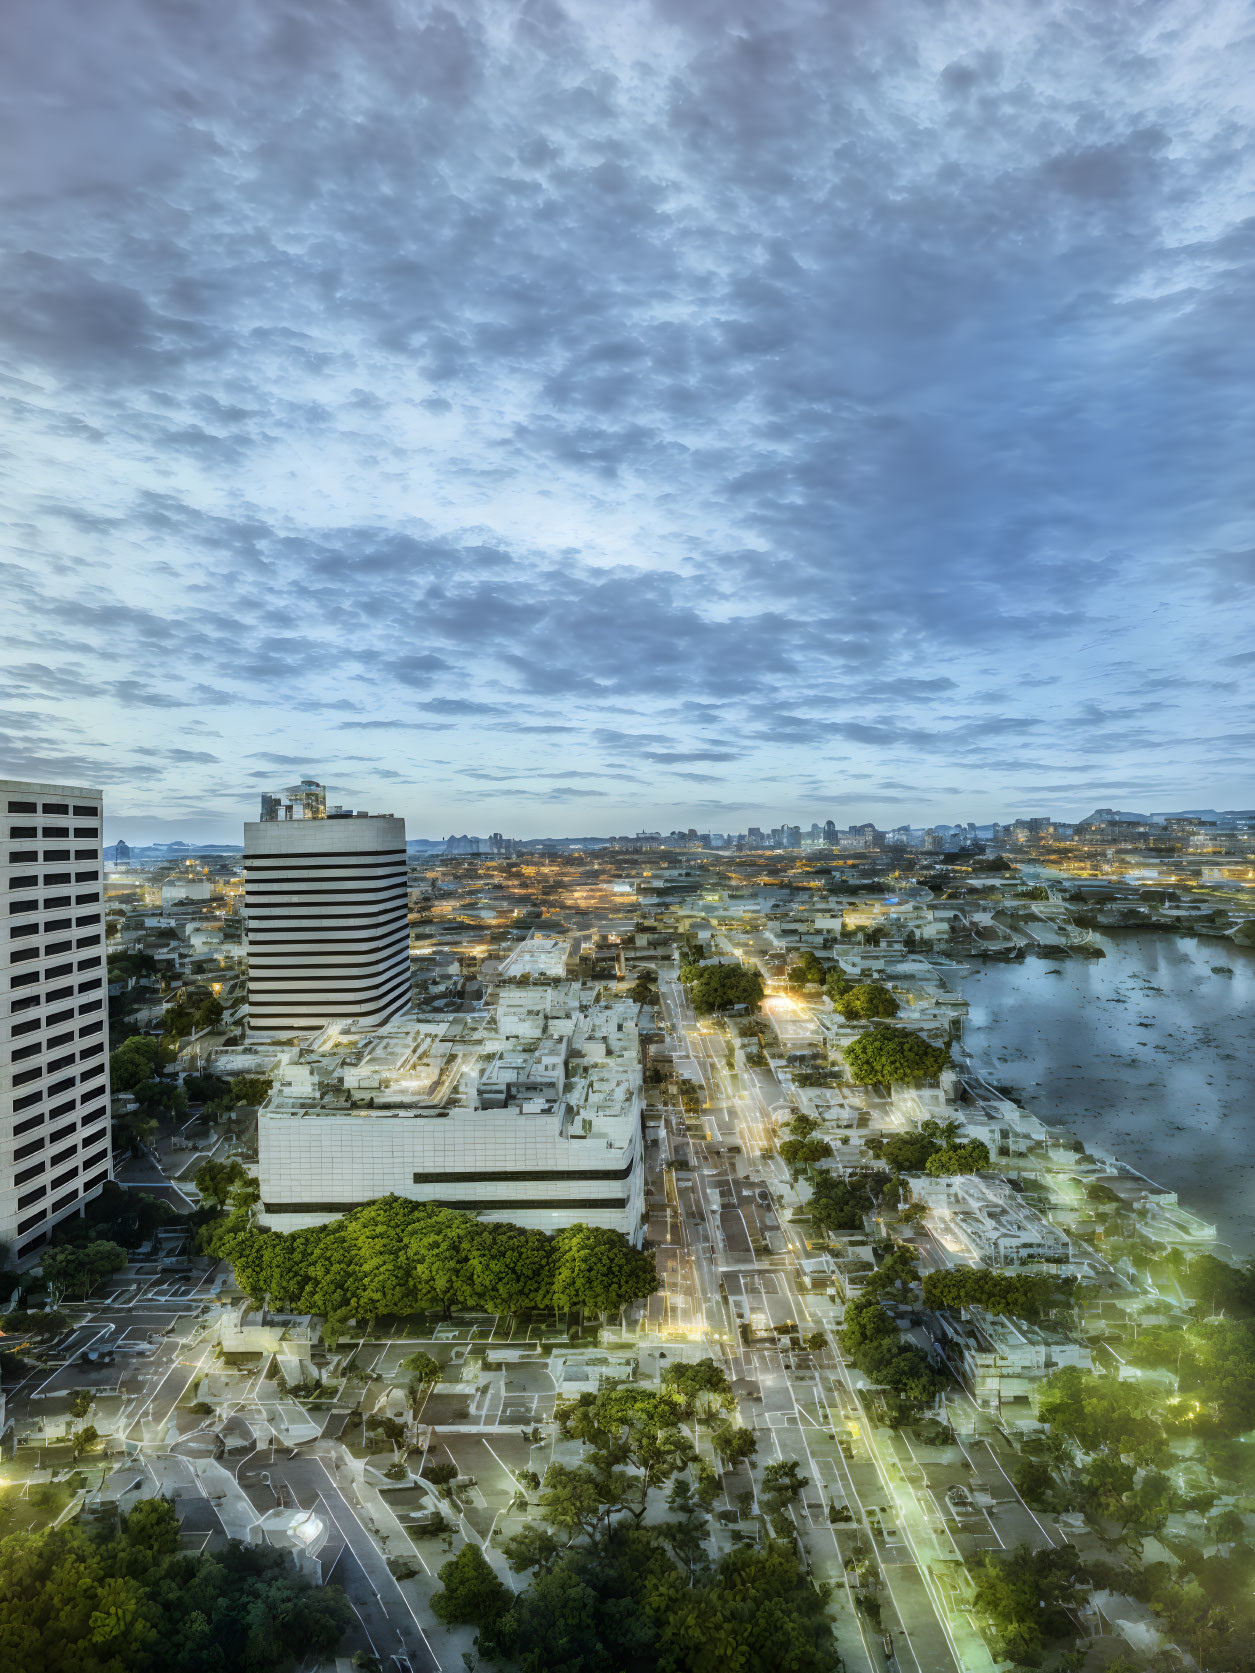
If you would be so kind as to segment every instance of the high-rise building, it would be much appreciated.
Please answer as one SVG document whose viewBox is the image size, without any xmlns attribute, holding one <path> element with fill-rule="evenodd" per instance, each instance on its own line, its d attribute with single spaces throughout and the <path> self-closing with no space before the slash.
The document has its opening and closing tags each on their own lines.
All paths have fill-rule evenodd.
<svg viewBox="0 0 1255 1673">
<path fill-rule="evenodd" d="M 45 1243 L 52 1225 L 73 1213 L 111 1177 L 102 879 L 101 792 L 96 789 L 0 780 L 4 840 L 0 853 L 8 920 L 0 950 L 0 1235 L 20 1262 Z"/>
<path fill-rule="evenodd" d="M 358 1028 L 377 1028 L 410 1003 L 405 834 L 404 821 L 394 816 L 358 816 L 351 819 L 282 819 L 246 823 L 244 864 L 249 974 L 249 1029 L 274 1034 L 306 1033 L 334 1021 Z"/>
</svg>

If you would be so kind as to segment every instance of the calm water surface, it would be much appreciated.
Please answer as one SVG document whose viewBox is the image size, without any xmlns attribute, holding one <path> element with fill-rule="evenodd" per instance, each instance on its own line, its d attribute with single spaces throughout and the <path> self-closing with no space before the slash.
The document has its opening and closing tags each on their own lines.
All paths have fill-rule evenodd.
<svg viewBox="0 0 1255 1673">
<path fill-rule="evenodd" d="M 1255 1255 L 1255 953 L 1222 940 L 1142 934 L 1098 936 L 1107 958 L 1048 960 L 1031 957 L 1019 964 L 967 963 L 950 978 L 971 1004 L 964 1044 L 987 1079 L 1014 1088 L 1028 1109 L 1137 1167 L 1160 1185 L 1178 1190 L 1182 1203 L 1216 1224 L 1221 1236 L 1243 1255 Z M 1211 966 L 1229 966 L 1233 975 L 1214 974 Z"/>
</svg>

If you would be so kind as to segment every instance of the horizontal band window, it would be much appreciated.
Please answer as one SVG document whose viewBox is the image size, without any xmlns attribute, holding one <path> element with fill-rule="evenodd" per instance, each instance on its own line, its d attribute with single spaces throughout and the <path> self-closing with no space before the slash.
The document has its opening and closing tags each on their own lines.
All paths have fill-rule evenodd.
<svg viewBox="0 0 1255 1673">
<path fill-rule="evenodd" d="M 246 871 L 252 869 L 262 870 L 275 867 L 286 867 L 290 869 L 305 869 L 323 867 L 327 861 L 346 860 L 362 865 L 390 863 L 394 865 L 399 858 L 404 863 L 406 853 L 404 849 L 320 850 L 300 849 L 284 853 L 246 853 L 243 862 Z"/>
<path fill-rule="evenodd" d="M 518 1170 L 482 1172 L 415 1172 L 412 1177 L 414 1184 L 435 1184 L 446 1183 L 457 1184 L 531 1182 L 560 1183 L 568 1180 L 595 1181 L 623 1180 L 630 1176 L 634 1164 L 630 1162 L 618 1169 L 549 1171 Z"/>
<path fill-rule="evenodd" d="M 499 1212 L 586 1210 L 622 1212 L 628 1207 L 624 1198 L 559 1198 L 555 1199 L 449 1200 L 442 1197 L 429 1199 L 441 1207 L 464 1212 L 490 1211 Z M 339 1202 L 314 1201 L 303 1203 L 274 1203 L 262 1201 L 262 1209 L 269 1214 L 345 1214 L 367 1204 L 363 1201 Z"/>
</svg>

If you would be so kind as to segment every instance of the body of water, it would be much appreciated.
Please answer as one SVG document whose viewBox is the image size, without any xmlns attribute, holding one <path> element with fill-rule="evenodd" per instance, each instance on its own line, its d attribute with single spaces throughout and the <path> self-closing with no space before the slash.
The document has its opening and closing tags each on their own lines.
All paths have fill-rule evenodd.
<svg viewBox="0 0 1255 1673">
<path fill-rule="evenodd" d="M 1011 1088 L 1030 1111 L 1134 1166 L 1164 1187 L 1177 1190 L 1183 1204 L 1217 1225 L 1220 1235 L 1244 1256 L 1255 1255 L 1255 953 L 1220 939 L 1189 939 L 1160 934 L 1097 935 L 1106 959 L 1027 959 L 1020 963 L 967 962 L 950 978 L 971 1005 L 963 1040 L 976 1065 L 988 1080 Z M 1212 966 L 1228 966 L 1232 975 L 1214 973 Z"/>
</svg>

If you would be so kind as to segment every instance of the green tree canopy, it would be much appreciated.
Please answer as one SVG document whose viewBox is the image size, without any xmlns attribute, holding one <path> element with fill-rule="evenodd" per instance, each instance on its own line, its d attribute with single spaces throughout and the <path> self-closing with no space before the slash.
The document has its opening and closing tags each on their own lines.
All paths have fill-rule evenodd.
<svg viewBox="0 0 1255 1673">
<path fill-rule="evenodd" d="M 245 1673 L 333 1655 L 353 1616 L 338 1587 L 315 1587 L 296 1572 L 287 1556 L 268 1547 L 232 1543 L 212 1556 L 182 1552 L 174 1508 L 160 1499 L 136 1503 L 114 1535 L 98 1535 L 74 1524 L 33 1534 L 13 1534 L 0 1543 L 0 1665 L 17 1673 Z"/>
<path fill-rule="evenodd" d="M 888 987 L 878 983 L 861 983 L 849 987 L 831 999 L 834 1007 L 846 1020 L 863 1020 L 888 1019 L 897 1015 L 899 1010 L 898 1002 Z"/>
<path fill-rule="evenodd" d="M 732 1410 L 736 1405 L 726 1371 L 712 1359 L 707 1357 L 695 1362 L 680 1362 L 669 1365 L 662 1374 L 662 1386 L 678 1395 L 682 1402 L 682 1414 L 687 1417 L 694 1415 L 709 1416 L 714 1410 Z"/>
<path fill-rule="evenodd" d="M 927 1272 L 922 1279 L 924 1301 L 929 1308 L 959 1309 L 978 1305 L 993 1314 L 1014 1316 L 1029 1321 L 1036 1321 L 1050 1314 L 1072 1293 L 1073 1282 L 1048 1276 L 1025 1273 L 1006 1273 L 984 1268 L 958 1267 Z"/>
<path fill-rule="evenodd" d="M 755 967 L 735 964 L 707 964 L 697 969 L 689 986 L 690 995 L 695 1011 L 704 1015 L 745 1005 L 751 1011 L 757 1010 L 766 989 L 761 974 Z"/>
<path fill-rule="evenodd" d="M 75 1246 L 51 1247 L 45 1250 L 40 1263 L 44 1280 L 49 1292 L 83 1299 L 105 1277 L 126 1267 L 128 1258 L 126 1250 L 112 1242 L 102 1240 Z"/>
<path fill-rule="evenodd" d="M 1165 1439 L 1153 1394 L 1141 1385 L 1074 1367 L 1065 1367 L 1049 1376 L 1039 1387 L 1039 1416 L 1053 1434 L 1070 1437 L 1087 1453 L 1103 1451 L 1132 1457 L 1137 1463 L 1156 1463 L 1164 1453 Z"/>
<path fill-rule="evenodd" d="M 194 1182 L 202 1199 L 219 1208 L 223 1207 L 241 1187 L 247 1187 L 253 1184 L 252 1178 L 238 1159 L 223 1162 L 208 1160 L 201 1164 L 194 1177 Z"/>
<path fill-rule="evenodd" d="M 853 1079 L 860 1084 L 903 1084 L 936 1078 L 950 1062 L 948 1047 L 936 1047 L 919 1035 L 905 1029 L 883 1026 L 873 1028 L 861 1034 L 842 1049 L 842 1054 Z"/>
<path fill-rule="evenodd" d="M 1009 1552 L 979 1552 L 972 1566 L 974 1609 L 990 1623 L 1002 1653 L 1018 1662 L 1036 1661 L 1048 1643 L 1067 1636 L 1075 1629 L 1067 1612 L 1078 1600 L 1078 1583 L 1085 1577 L 1076 1550 L 1068 1545 L 1037 1551 L 1022 1545 Z"/>
<path fill-rule="evenodd" d="M 248 1107 L 260 1106 L 270 1094 L 272 1080 L 268 1077 L 242 1075 L 231 1078 L 230 1087 L 230 1097 L 236 1105 Z"/>
<path fill-rule="evenodd" d="M 787 981 L 790 986 L 803 987 L 809 984 L 821 984 L 825 982 L 827 974 L 827 968 L 812 949 L 804 949 L 787 971 Z"/>
<path fill-rule="evenodd" d="M 938 1150 L 926 1160 L 924 1171 L 929 1177 L 944 1177 L 981 1171 L 990 1167 L 991 1159 L 987 1146 L 981 1140 L 973 1140 L 964 1144 L 947 1146 Z"/>
<path fill-rule="evenodd" d="M 653 1292 L 659 1283 L 652 1255 L 634 1248 L 620 1232 L 577 1224 L 552 1234 L 488 1222 L 432 1203 L 387 1196 L 323 1225 L 282 1234 L 252 1225 L 240 1214 L 206 1227 L 201 1239 L 208 1253 L 233 1261 L 239 1286 L 259 1299 L 269 1294 L 272 1304 L 328 1317 L 344 1313 L 366 1318 L 438 1308 L 448 1314 L 460 1308 L 614 1311 Z"/>
<path fill-rule="evenodd" d="M 795 1179 L 808 1168 L 833 1155 L 831 1143 L 816 1137 L 786 1139 L 779 1144 L 779 1154 L 789 1168 L 791 1176 Z"/>
<path fill-rule="evenodd" d="M 215 1074 L 187 1074 L 183 1081 L 183 1088 L 191 1102 L 201 1104 L 225 1099 L 229 1093 L 229 1082 Z"/>
<path fill-rule="evenodd" d="M 806 1205 L 806 1213 L 817 1230 L 824 1232 L 863 1230 L 865 1216 L 874 1206 L 872 1197 L 865 1184 L 857 1178 L 843 1179 L 829 1172 L 820 1172 L 813 1177 L 810 1197 Z"/>
<path fill-rule="evenodd" d="M 116 1051 L 110 1052 L 110 1080 L 114 1093 L 130 1091 L 159 1074 L 162 1064 L 170 1060 L 157 1037 L 144 1035 L 132 1035 Z"/>
<path fill-rule="evenodd" d="M 432 1612 L 447 1625 L 467 1623 L 485 1627 L 498 1620 L 510 1606 L 511 1592 L 498 1577 L 478 1546 L 468 1542 L 454 1558 L 442 1565 L 438 1573 L 443 1589 L 431 1598 Z"/>
<path fill-rule="evenodd" d="M 573 1546 L 538 1572 L 529 1588 L 514 1597 L 506 1614 L 481 1626 L 481 1651 L 505 1657 L 528 1673 L 709 1673 L 782 1673 L 839 1673 L 840 1665 L 821 1594 L 804 1575 L 789 1544 L 775 1541 L 762 1550 L 740 1548 L 726 1555 L 715 1568 L 679 1566 L 667 1552 L 665 1529 L 622 1528 L 599 1540 Z"/>
</svg>

